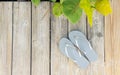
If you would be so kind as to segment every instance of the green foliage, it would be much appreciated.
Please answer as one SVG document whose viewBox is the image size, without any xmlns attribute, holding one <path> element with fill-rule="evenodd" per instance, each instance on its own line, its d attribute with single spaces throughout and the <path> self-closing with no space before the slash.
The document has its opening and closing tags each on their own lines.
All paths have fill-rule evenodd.
<svg viewBox="0 0 120 75">
<path fill-rule="evenodd" d="M 77 23 L 79 20 L 82 14 L 82 10 L 79 6 L 79 4 L 80 0 L 66 0 L 62 3 L 63 7 L 63 11 L 64 15 L 68 18 L 69 21 L 73 23 Z"/>
<path fill-rule="evenodd" d="M 59 3 L 55 3 L 53 6 L 53 10 L 52 10 L 54 15 L 57 16 L 57 17 L 62 15 L 62 5 Z"/>
<path fill-rule="evenodd" d="M 105 16 L 111 13 L 112 11 L 109 0 L 97 0 L 95 4 L 96 10 L 101 13 L 101 14 Z"/>
<path fill-rule="evenodd" d="M 53 9 L 52 10 L 54 15 L 57 16 L 57 17 L 62 15 L 63 14 L 70 22 L 74 24 L 78 22 L 79 21 L 82 14 L 82 10 L 83 11 L 85 12 L 88 19 L 88 21 L 90 25 L 91 28 L 92 26 L 93 18 L 93 14 L 94 10 L 96 10 L 103 15 L 105 15 L 105 16 L 111 13 L 112 11 L 109 0 L 60 0 L 59 4 L 58 2 L 57 4 L 56 0 L 51 0 L 49 1 L 55 2 L 53 6 Z M 32 3 L 36 6 L 38 6 L 40 2 L 40 0 L 32 0 Z"/>
<path fill-rule="evenodd" d="M 81 0 L 80 3 L 80 8 L 82 8 L 86 14 L 88 18 L 88 21 L 91 27 L 92 27 L 92 21 L 93 21 L 92 17 L 94 8 L 92 8 L 92 5 L 91 5 L 89 0 Z"/>
<path fill-rule="evenodd" d="M 60 0 L 61 5 L 62 4 L 64 0 Z"/>
<path fill-rule="evenodd" d="M 55 0 L 51 0 L 49 1 L 56 2 L 56 0 Z"/>
<path fill-rule="evenodd" d="M 40 0 L 32 0 L 32 3 L 36 6 L 38 6 L 40 2 Z"/>
<path fill-rule="evenodd" d="M 88 0 L 91 2 L 95 3 L 97 0 Z"/>
</svg>

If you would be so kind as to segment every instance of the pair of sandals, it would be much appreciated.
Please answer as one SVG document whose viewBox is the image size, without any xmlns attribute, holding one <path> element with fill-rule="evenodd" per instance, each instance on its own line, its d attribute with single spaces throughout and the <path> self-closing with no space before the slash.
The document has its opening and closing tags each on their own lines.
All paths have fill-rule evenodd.
<svg viewBox="0 0 120 75">
<path fill-rule="evenodd" d="M 98 56 L 91 46 L 89 42 L 83 33 L 82 33 L 78 31 L 73 31 L 69 33 L 69 39 L 71 40 L 69 40 L 66 38 L 62 38 L 59 43 L 59 47 L 62 53 L 69 58 L 71 58 L 79 67 L 83 68 L 87 68 L 87 66 L 88 66 L 90 62 L 97 60 Z"/>
</svg>

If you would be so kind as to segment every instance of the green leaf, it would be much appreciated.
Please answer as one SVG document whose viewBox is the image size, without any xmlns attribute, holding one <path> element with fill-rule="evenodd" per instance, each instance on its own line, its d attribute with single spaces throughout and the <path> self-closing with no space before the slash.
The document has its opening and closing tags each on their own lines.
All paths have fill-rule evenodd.
<svg viewBox="0 0 120 75">
<path fill-rule="evenodd" d="M 38 6 L 40 2 L 40 0 L 32 0 L 32 3 L 36 6 Z"/>
<path fill-rule="evenodd" d="M 63 11 L 64 15 L 68 18 L 69 21 L 73 23 L 77 23 L 79 20 L 82 14 L 82 10 L 79 6 L 79 4 L 80 0 L 64 0 L 62 4 L 63 6 Z"/>
<path fill-rule="evenodd" d="M 98 0 L 90 0 L 90 2 L 96 2 Z"/>
<path fill-rule="evenodd" d="M 61 5 L 62 4 L 64 0 L 60 0 Z"/>
<path fill-rule="evenodd" d="M 91 6 L 95 8 L 95 2 L 98 0 L 90 0 L 90 2 Z"/>
<path fill-rule="evenodd" d="M 56 2 L 56 0 L 55 0 L 51 0 L 49 1 Z"/>
<path fill-rule="evenodd" d="M 80 6 L 84 11 L 86 14 L 88 18 L 88 21 L 90 25 L 90 27 L 92 27 L 93 19 L 92 15 L 93 17 L 93 12 L 94 10 L 91 5 L 89 0 L 81 0 L 80 2 Z"/>
<path fill-rule="evenodd" d="M 111 13 L 112 11 L 109 0 L 97 0 L 95 6 L 96 10 L 105 16 Z"/>
<path fill-rule="evenodd" d="M 57 16 L 57 17 L 62 15 L 62 5 L 59 3 L 54 3 L 53 7 L 53 11 L 52 9 L 54 15 Z"/>
</svg>

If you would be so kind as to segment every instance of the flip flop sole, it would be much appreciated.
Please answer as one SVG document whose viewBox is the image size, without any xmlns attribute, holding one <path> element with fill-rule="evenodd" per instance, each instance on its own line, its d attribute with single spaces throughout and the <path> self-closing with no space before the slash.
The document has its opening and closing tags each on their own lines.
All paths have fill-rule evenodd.
<svg viewBox="0 0 120 75">
<path fill-rule="evenodd" d="M 72 42 L 81 50 L 88 59 L 88 60 L 92 62 L 93 61 L 97 60 L 98 56 L 91 46 L 89 42 L 83 33 L 82 33 L 78 31 L 73 31 L 69 33 L 69 37 Z"/>
<path fill-rule="evenodd" d="M 66 56 L 72 59 L 79 67 L 83 68 L 87 68 L 87 67 L 89 64 L 88 60 L 77 52 L 76 47 L 73 47 L 75 46 L 71 43 L 72 42 L 65 38 L 62 38 L 59 43 L 59 48 L 62 53 Z M 67 51 L 66 52 L 66 50 L 67 50 Z"/>
</svg>

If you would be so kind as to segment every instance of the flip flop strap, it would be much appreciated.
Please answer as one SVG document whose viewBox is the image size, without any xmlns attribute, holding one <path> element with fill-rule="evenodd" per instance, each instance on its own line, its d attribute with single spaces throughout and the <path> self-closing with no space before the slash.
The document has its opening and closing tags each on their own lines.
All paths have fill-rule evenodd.
<svg viewBox="0 0 120 75">
<path fill-rule="evenodd" d="M 66 44 L 65 51 L 66 55 L 69 57 L 70 57 L 68 53 L 68 47 L 74 48 L 74 47 L 68 44 Z M 81 57 L 81 54 L 79 50 L 78 52 Z"/>
<path fill-rule="evenodd" d="M 79 49 L 80 49 L 78 43 L 79 42 L 75 39 L 76 44 Z M 88 42 L 88 44 L 91 50 L 92 50 L 91 44 Z M 78 37 L 77 39 L 84 39 L 79 37 Z M 87 41 L 86 38 L 85 40 Z M 85 49 L 84 51 L 86 52 Z"/>
<path fill-rule="evenodd" d="M 78 42 L 78 39 L 84 39 L 77 36 L 75 39 L 75 42 L 78 48 L 80 49 Z M 86 52 L 87 51 L 83 50 L 84 54 L 86 54 Z"/>
</svg>

